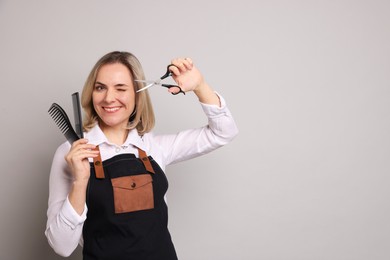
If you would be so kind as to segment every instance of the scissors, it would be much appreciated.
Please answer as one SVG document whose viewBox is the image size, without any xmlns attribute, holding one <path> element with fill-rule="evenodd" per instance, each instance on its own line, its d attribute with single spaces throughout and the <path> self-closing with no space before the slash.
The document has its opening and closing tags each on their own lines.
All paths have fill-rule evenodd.
<svg viewBox="0 0 390 260">
<path fill-rule="evenodd" d="M 168 88 L 168 89 L 173 88 L 175 88 L 179 90 L 179 91 L 171 93 L 174 95 L 178 95 L 176 94 L 183 93 L 185 96 L 185 92 L 177 85 L 167 84 L 162 84 L 161 81 L 166 78 L 172 75 L 172 72 L 168 69 L 172 66 L 177 67 L 177 66 L 171 64 L 167 66 L 167 70 L 166 73 L 157 80 L 152 81 L 150 80 L 136 80 L 134 81 L 141 82 L 148 84 L 144 87 L 136 91 L 137 93 L 147 89 L 153 86 L 157 85 Z"/>
</svg>

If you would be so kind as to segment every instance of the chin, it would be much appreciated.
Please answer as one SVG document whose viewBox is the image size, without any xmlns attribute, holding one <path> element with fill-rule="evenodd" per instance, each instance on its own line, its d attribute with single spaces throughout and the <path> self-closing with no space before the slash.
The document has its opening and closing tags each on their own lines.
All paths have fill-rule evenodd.
<svg viewBox="0 0 390 260">
<path fill-rule="evenodd" d="M 104 121 L 102 120 L 103 125 L 105 125 L 107 127 L 117 128 L 123 126 L 121 127 L 126 128 L 128 124 L 128 120 L 126 121 L 119 121 L 121 122 L 115 121 L 110 121 L 112 120 Z"/>
</svg>

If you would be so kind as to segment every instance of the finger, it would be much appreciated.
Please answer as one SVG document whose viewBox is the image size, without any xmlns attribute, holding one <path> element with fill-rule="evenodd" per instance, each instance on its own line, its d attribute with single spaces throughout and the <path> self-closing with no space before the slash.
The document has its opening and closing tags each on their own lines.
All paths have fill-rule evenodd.
<svg viewBox="0 0 390 260">
<path fill-rule="evenodd" d="M 74 159 L 78 160 L 82 159 L 95 157 L 99 154 L 99 150 L 93 149 L 97 146 L 90 144 L 79 144 L 71 149 L 67 155 L 66 154 L 65 158 L 68 162 L 70 161 L 74 161 Z"/>
<path fill-rule="evenodd" d="M 173 59 L 171 62 L 171 64 L 175 65 L 180 71 L 180 73 L 187 71 L 191 66 L 191 65 L 187 60 L 186 62 L 185 58 L 176 58 L 178 59 Z M 188 69 L 187 67 L 188 65 Z M 176 73 L 175 75 L 177 75 Z"/>
<path fill-rule="evenodd" d="M 178 94 L 180 91 L 180 89 L 176 87 L 171 87 L 173 88 L 168 88 L 168 92 L 172 94 Z"/>
<path fill-rule="evenodd" d="M 88 144 L 88 139 L 82 138 L 84 139 L 80 139 L 74 142 L 73 141 L 72 148 L 73 149 L 78 149 L 82 148 L 89 149 L 93 149 L 97 146 L 96 145 L 90 144 Z"/>
<path fill-rule="evenodd" d="M 174 66 L 169 66 L 169 69 L 171 73 L 175 76 L 179 76 L 181 74 L 179 69 L 176 64 L 170 63 Z"/>
<path fill-rule="evenodd" d="M 191 58 L 184 58 L 184 63 L 187 69 L 191 70 L 193 66 L 193 62 Z"/>
<path fill-rule="evenodd" d="M 98 156 L 99 154 L 99 152 L 98 151 L 88 150 L 81 150 L 76 152 L 70 156 L 69 156 L 68 160 L 70 163 L 71 161 L 73 165 L 75 165 L 83 161 L 84 160 L 88 160 L 88 158 L 94 158 Z"/>
<path fill-rule="evenodd" d="M 82 154 L 83 158 L 94 158 L 98 156 L 99 155 L 99 151 L 94 151 L 93 150 L 85 152 Z"/>
<path fill-rule="evenodd" d="M 74 150 L 74 154 L 88 154 L 86 153 L 91 154 L 89 153 L 94 154 L 99 154 L 100 152 L 101 151 L 91 148 L 94 147 L 90 145 L 86 145 L 82 147 L 78 147 L 78 148 Z"/>
<path fill-rule="evenodd" d="M 77 149 L 92 150 L 94 150 L 96 147 L 96 145 L 92 144 L 82 144 L 78 146 Z"/>
<path fill-rule="evenodd" d="M 71 146 L 70 152 L 74 151 L 75 150 L 80 149 L 78 148 L 82 145 L 84 145 L 88 143 L 88 140 L 83 138 L 84 139 L 80 139 L 73 142 Z"/>
<path fill-rule="evenodd" d="M 88 139 L 84 138 L 80 138 L 82 139 L 79 139 L 73 142 L 72 145 L 72 146 L 76 146 L 80 144 L 84 144 L 88 143 Z"/>
</svg>

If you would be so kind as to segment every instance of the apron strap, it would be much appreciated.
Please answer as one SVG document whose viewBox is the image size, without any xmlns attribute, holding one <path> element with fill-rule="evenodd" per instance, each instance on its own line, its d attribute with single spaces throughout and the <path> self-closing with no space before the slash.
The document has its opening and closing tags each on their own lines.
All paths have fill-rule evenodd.
<svg viewBox="0 0 390 260">
<path fill-rule="evenodd" d="M 139 157 L 144 165 L 147 171 L 148 171 L 154 174 L 155 173 L 148 156 L 147 156 L 146 152 L 141 149 L 137 147 L 139 155 Z"/>
<path fill-rule="evenodd" d="M 104 179 L 105 177 L 102 161 L 101 157 L 100 152 L 99 146 L 96 146 L 94 150 L 99 151 L 99 152 L 98 156 L 93 158 L 93 163 L 95 171 L 95 175 L 97 179 Z M 147 156 L 146 152 L 141 149 L 137 147 L 139 153 L 139 157 L 144 165 L 147 171 L 148 171 L 154 174 L 155 172 L 152 166 L 148 156 Z"/>
<path fill-rule="evenodd" d="M 95 170 L 95 175 L 97 179 L 104 179 L 105 177 L 104 171 L 103 168 L 102 160 L 101 158 L 99 146 L 96 146 L 94 150 L 99 152 L 98 156 L 93 158 L 93 163 Z"/>
</svg>

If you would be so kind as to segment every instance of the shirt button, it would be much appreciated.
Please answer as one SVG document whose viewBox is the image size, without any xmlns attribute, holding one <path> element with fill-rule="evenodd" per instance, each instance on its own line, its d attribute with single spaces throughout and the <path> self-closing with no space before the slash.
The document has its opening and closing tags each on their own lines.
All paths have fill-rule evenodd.
<svg viewBox="0 0 390 260">
<path fill-rule="evenodd" d="M 115 152 L 118 153 L 119 153 L 121 149 L 118 147 L 116 147 Z"/>
</svg>

